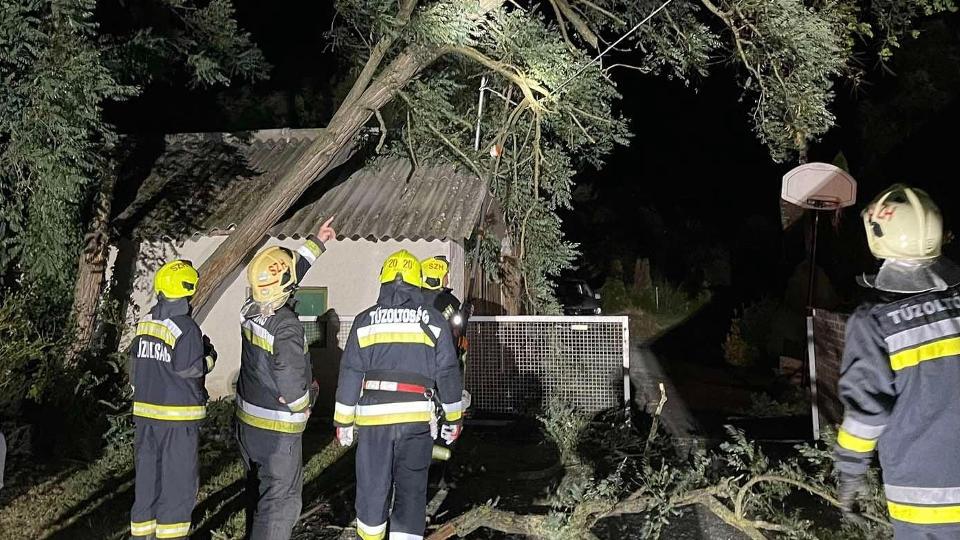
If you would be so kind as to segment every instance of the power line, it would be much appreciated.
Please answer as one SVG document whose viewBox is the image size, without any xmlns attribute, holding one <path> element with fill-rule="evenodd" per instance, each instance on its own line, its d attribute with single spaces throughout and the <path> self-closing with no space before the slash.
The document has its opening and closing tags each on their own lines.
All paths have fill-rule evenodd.
<svg viewBox="0 0 960 540">
<path fill-rule="evenodd" d="M 667 0 L 647 16 L 605 49 L 587 64 L 583 66 L 574 74 L 558 86 L 554 92 L 559 93 L 567 84 L 580 75 L 591 66 L 603 58 L 602 57 L 612 50 L 620 43 L 631 35 L 661 11 L 667 7 L 673 0 Z"/>
</svg>

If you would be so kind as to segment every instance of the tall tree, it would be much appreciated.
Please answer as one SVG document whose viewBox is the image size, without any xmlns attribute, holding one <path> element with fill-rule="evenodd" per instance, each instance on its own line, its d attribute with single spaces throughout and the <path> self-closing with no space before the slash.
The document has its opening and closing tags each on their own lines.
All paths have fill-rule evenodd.
<svg viewBox="0 0 960 540">
<path fill-rule="evenodd" d="M 394 136 L 396 149 L 406 148 L 413 158 L 439 152 L 462 162 L 489 181 L 507 212 L 514 251 L 502 273 L 517 276 L 515 287 L 530 309 L 550 307 L 549 278 L 571 259 L 575 247 L 563 241 L 555 209 L 568 204 L 572 174 L 587 164 L 599 165 L 610 148 L 628 136 L 624 121 L 616 115 L 615 69 L 630 68 L 696 82 L 716 59 L 728 60 L 749 103 L 757 135 L 769 147 L 773 160 L 804 159 L 806 148 L 835 123 L 829 108 L 838 81 L 857 82 L 863 73 L 856 56 L 867 51 L 886 59 L 918 16 L 955 8 L 951 0 L 887 0 L 826 2 L 795 0 L 699 0 L 559 0 L 516 2 L 501 0 L 432 1 L 340 0 L 331 42 L 358 61 L 355 82 L 313 148 L 261 200 L 257 207 L 202 266 L 203 283 L 195 303 L 201 307 L 219 291 L 217 287 L 309 186 L 323 174 L 364 125 L 375 121 Z M 617 49 L 632 48 L 638 61 L 628 66 L 589 59 L 619 36 Z M 487 106 L 480 112 L 476 86 L 486 77 Z M 478 123 L 482 145 L 475 144 Z"/>
<path fill-rule="evenodd" d="M 107 226 L 116 180 L 114 160 L 119 138 L 117 128 L 103 119 L 104 103 L 135 98 L 149 84 L 185 73 L 186 79 L 197 85 L 227 84 L 233 77 L 263 78 L 268 68 L 260 53 L 236 24 L 231 1 L 157 0 L 139 3 L 135 8 L 109 2 L 98 4 L 93 0 L 4 0 L 0 5 L 0 74 L 4 79 L 0 115 L 0 272 L 40 296 L 39 305 L 65 307 L 73 300 L 80 347 L 89 341 L 103 281 L 109 233 Z M 117 32 L 105 32 L 97 22 L 100 17 L 114 19 Z"/>
</svg>

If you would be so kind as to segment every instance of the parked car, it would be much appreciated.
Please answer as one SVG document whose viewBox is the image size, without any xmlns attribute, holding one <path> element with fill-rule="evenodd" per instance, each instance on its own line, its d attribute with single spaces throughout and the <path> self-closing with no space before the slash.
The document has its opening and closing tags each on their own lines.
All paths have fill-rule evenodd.
<svg viewBox="0 0 960 540">
<path fill-rule="evenodd" d="M 584 280 L 578 279 L 563 279 L 559 281 L 557 288 L 557 298 L 561 305 L 565 315 L 599 315 L 602 311 L 600 303 L 601 298 L 599 293 L 595 293 L 589 285 Z"/>
</svg>

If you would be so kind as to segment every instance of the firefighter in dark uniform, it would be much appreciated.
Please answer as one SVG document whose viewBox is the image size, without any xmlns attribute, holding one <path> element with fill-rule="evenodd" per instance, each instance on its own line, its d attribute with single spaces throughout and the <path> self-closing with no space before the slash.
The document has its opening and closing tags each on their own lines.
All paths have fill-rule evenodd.
<svg viewBox="0 0 960 540">
<path fill-rule="evenodd" d="M 451 336 L 454 340 L 458 355 L 461 359 L 465 351 L 461 347 L 461 338 L 463 334 L 464 319 L 461 310 L 461 303 L 449 287 L 449 262 L 443 255 L 427 258 L 421 262 L 423 296 L 426 302 L 438 310 L 451 327 Z"/>
<path fill-rule="evenodd" d="M 876 275 L 862 280 L 877 291 L 879 300 L 861 305 L 848 320 L 838 393 L 845 408 L 844 420 L 837 436 L 836 465 L 840 474 L 838 497 L 846 512 L 852 513 L 874 450 L 878 450 L 889 513 L 897 539 L 960 539 L 960 467 L 956 454 L 960 446 L 960 289 L 960 269 L 941 255 L 942 223 L 940 212 L 928 195 L 921 190 L 897 184 L 882 193 L 862 214 L 871 253 L 884 261 Z"/>
<path fill-rule="evenodd" d="M 288 540 L 300 514 L 303 475 L 301 438 L 310 413 L 312 373 L 303 326 L 293 308 L 292 293 L 324 249 L 324 244 L 337 236 L 327 220 L 315 238 L 312 234 L 296 252 L 278 246 L 268 247 L 257 254 L 248 266 L 247 276 L 251 293 L 241 315 L 242 347 L 241 366 L 237 389 L 237 437 L 244 464 L 248 471 L 248 497 L 254 509 L 247 519 L 248 537 L 254 540 Z"/>
<path fill-rule="evenodd" d="M 355 425 L 358 441 L 356 456 L 357 495 L 356 502 L 358 537 L 363 540 L 385 539 L 389 514 L 391 540 L 412 540 L 424 538 L 427 480 L 434 438 L 438 432 L 445 444 L 450 445 L 460 436 L 462 412 L 462 381 L 453 343 L 445 334 L 450 331 L 442 321 L 442 315 L 425 301 L 420 288 L 422 278 L 420 264 L 416 257 L 404 250 L 393 254 L 384 263 L 380 277 L 381 286 L 377 304 L 356 316 L 341 360 L 334 419 L 340 443 L 346 447 L 353 443 Z M 440 400 L 444 414 L 439 426 L 433 403 L 434 394 Z M 391 492 L 394 506 L 390 510 Z"/>
<path fill-rule="evenodd" d="M 190 314 L 189 298 L 194 294 L 199 275 L 188 261 L 176 260 L 164 264 L 157 272 L 154 281 L 157 302 L 137 325 L 130 351 L 131 383 L 133 387 L 133 415 L 135 426 L 135 500 L 131 512 L 131 537 L 138 539 L 171 539 L 188 537 L 198 490 L 198 425 L 205 416 L 205 406 L 208 396 L 204 386 L 206 374 L 213 369 L 216 354 Z"/>
</svg>

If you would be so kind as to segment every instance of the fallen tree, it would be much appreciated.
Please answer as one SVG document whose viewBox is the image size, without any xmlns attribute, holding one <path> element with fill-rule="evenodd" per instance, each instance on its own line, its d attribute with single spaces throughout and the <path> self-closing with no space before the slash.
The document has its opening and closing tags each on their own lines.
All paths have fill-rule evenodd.
<svg viewBox="0 0 960 540">
<path fill-rule="evenodd" d="M 626 426 L 621 418 L 608 418 L 594 426 L 569 406 L 554 403 L 542 419 L 546 431 L 557 444 L 567 472 L 549 499 L 550 511 L 542 514 L 521 514 L 498 508 L 495 500 L 472 509 L 440 525 L 427 539 L 434 540 L 463 537 L 481 528 L 545 539 L 596 539 L 593 529 L 600 521 L 630 514 L 645 515 L 643 530 L 637 531 L 642 538 L 657 538 L 680 510 L 697 504 L 751 539 L 761 540 L 769 537 L 867 539 L 890 537 L 892 531 L 884 516 L 884 501 L 875 474 L 871 479 L 871 496 L 862 502 L 865 509 L 860 524 L 848 521 L 828 532 L 801 511 L 817 505 L 834 509 L 835 518 L 839 519 L 839 502 L 835 496 L 830 447 L 796 446 L 797 455 L 777 461 L 769 459 L 758 445 L 746 439 L 743 433 L 728 427 L 729 439 L 713 452 L 695 451 L 683 457 L 658 435 L 655 421 L 646 435 Z M 605 449 L 595 468 L 587 466 L 588 456 L 565 456 L 585 440 Z M 596 480 L 596 472 L 613 467 L 604 478 Z"/>
</svg>

